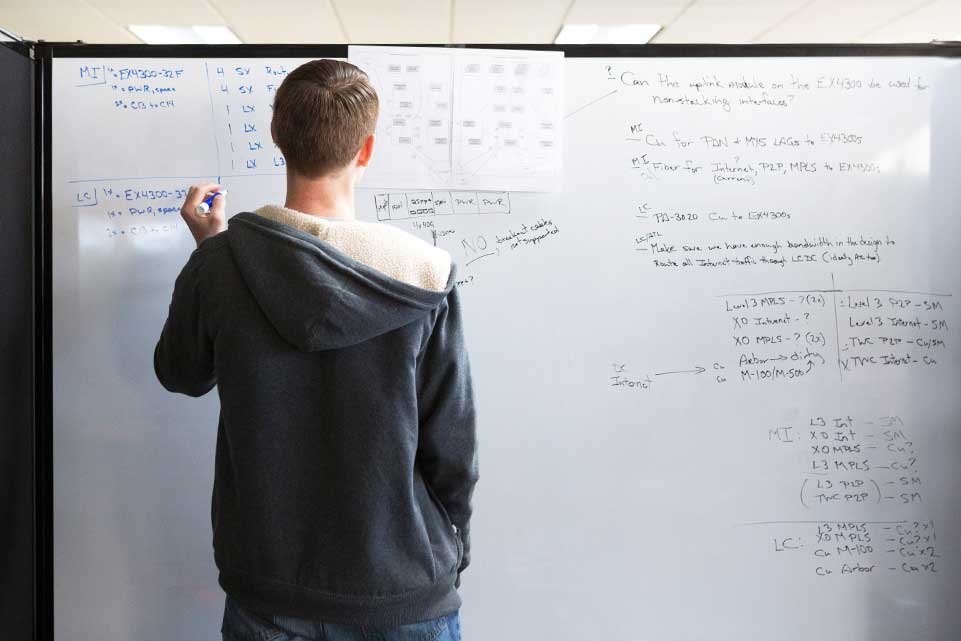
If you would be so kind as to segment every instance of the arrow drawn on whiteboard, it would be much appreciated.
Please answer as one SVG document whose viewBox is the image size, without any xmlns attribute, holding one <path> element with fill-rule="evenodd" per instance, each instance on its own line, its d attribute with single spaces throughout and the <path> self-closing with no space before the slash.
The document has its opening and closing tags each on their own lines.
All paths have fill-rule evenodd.
<svg viewBox="0 0 961 641">
<path fill-rule="evenodd" d="M 616 89 L 596 99 L 591 101 L 569 113 L 565 117 L 565 119 L 570 117 L 575 114 L 589 106 L 590 106 L 612 95 L 619 90 Z"/>
<path fill-rule="evenodd" d="M 659 373 L 655 373 L 655 377 L 656 376 L 685 373 L 689 373 L 697 375 L 702 373 L 706 371 L 706 369 L 702 367 L 698 366 L 692 370 L 683 370 L 663 372 Z"/>
</svg>

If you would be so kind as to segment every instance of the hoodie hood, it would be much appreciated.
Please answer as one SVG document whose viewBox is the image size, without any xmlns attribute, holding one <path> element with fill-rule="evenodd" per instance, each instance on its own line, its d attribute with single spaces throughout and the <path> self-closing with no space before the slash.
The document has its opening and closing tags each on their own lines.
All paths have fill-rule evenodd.
<svg viewBox="0 0 961 641">
<path fill-rule="evenodd" d="M 265 316 L 285 340 L 302 351 L 317 351 L 351 346 L 409 324 L 428 314 L 446 298 L 456 282 L 456 264 L 452 263 L 445 288 L 439 291 L 422 288 L 397 279 L 355 259 L 329 243 L 305 232 L 249 212 L 244 212 L 231 217 L 226 235 L 240 273 Z"/>
</svg>

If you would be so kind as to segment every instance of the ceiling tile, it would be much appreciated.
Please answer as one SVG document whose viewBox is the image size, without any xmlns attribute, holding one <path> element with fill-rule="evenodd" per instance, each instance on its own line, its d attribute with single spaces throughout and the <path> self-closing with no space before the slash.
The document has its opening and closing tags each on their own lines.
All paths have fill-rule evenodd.
<svg viewBox="0 0 961 641">
<path fill-rule="evenodd" d="M 552 43 L 560 29 L 562 20 L 572 0 L 455 0 L 454 7 L 453 41 L 461 43 L 530 43 L 535 44 Z"/>
<path fill-rule="evenodd" d="M 809 3 L 786 20 L 760 35 L 756 42 L 830 42 L 839 43 L 855 41 L 860 35 L 886 24 L 929 0 L 818 0 Z"/>
<path fill-rule="evenodd" d="M 171 26 L 214 25 L 223 24 L 222 18 L 204 0 L 163 0 L 163 2 L 152 2 L 121 0 L 86 0 L 87 4 L 99 11 L 108 19 L 124 28 L 131 24 L 166 25 Z"/>
<path fill-rule="evenodd" d="M 336 16 L 328 0 L 277 0 L 268 3 L 261 0 L 212 0 L 211 4 L 225 19 L 228 26 L 246 43 L 281 44 L 336 44 L 345 43 L 346 39 Z"/>
<path fill-rule="evenodd" d="M 25 38 L 52 41 L 71 41 L 82 40 L 89 43 L 136 43 L 141 42 L 135 36 L 84 2 L 76 0 L 31 0 L 27 2 L 12 0 L 0 0 L 0 12 L 3 27 Z"/>
<path fill-rule="evenodd" d="M 658 24 L 664 26 L 668 25 L 681 15 L 692 0 L 652 0 L 648 1 L 630 0 L 576 0 L 564 22 L 571 24 L 600 24 L 605 25 L 628 24 Z"/>
<path fill-rule="evenodd" d="M 655 42 L 662 43 L 747 43 L 752 42 L 757 35 L 804 6 L 810 0 L 771 0 L 763 2 L 747 0 L 701 0 L 691 6 L 675 21 L 656 35 Z"/>
<path fill-rule="evenodd" d="M 257 0 L 91 0 L 0 0 L 0 20 L 4 27 L 28 38 L 64 41 L 82 40 L 93 43 L 134 43 L 140 41 L 125 28 L 131 23 L 174 25 L 225 24 L 247 43 L 344 43 L 443 43 L 450 41 L 465 43 L 551 43 L 564 22 L 605 24 L 654 23 L 665 26 L 653 42 L 926 42 L 932 39 L 961 39 L 961 0 L 411 0 L 403 5 L 389 0 L 332 0 Z"/>
<path fill-rule="evenodd" d="M 932 4 L 927 5 L 879 28 L 861 34 L 858 40 L 869 42 L 928 42 L 933 39 L 961 41 L 961 2 L 957 0 L 941 0 Z"/>
<path fill-rule="evenodd" d="M 336 10 L 342 20 L 349 42 L 358 44 L 448 43 L 450 30 L 450 0 L 408 0 L 403 3 L 391 2 L 387 0 L 333 0 Z"/>
</svg>

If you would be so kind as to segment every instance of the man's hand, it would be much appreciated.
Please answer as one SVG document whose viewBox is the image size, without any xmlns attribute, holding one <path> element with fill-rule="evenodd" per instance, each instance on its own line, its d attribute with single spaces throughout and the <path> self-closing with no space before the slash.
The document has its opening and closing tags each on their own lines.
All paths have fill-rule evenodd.
<svg viewBox="0 0 961 641">
<path fill-rule="evenodd" d="M 225 210 L 225 195 L 220 195 L 214 198 L 210 210 L 207 214 L 197 214 L 196 207 L 207 198 L 210 193 L 224 190 L 217 183 L 201 183 L 190 187 L 181 210 L 181 215 L 191 232 L 198 246 L 206 239 L 227 229 Z"/>
</svg>

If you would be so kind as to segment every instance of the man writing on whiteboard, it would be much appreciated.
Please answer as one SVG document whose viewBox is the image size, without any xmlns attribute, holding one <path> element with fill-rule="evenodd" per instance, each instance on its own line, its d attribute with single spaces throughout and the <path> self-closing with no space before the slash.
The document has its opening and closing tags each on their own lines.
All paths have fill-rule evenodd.
<svg viewBox="0 0 961 641">
<path fill-rule="evenodd" d="M 460 574 L 470 562 L 471 497 L 478 478 L 474 399 L 454 264 L 447 252 L 395 227 L 356 220 L 353 192 L 372 156 L 379 99 L 364 72 L 345 62 L 318 59 L 292 71 L 275 93 L 271 132 L 287 163 L 287 202 L 235 215 L 227 228 L 224 196 L 214 197 L 209 214 L 197 214 L 196 207 L 221 186 L 209 183 L 191 186 L 181 213 L 198 244 L 176 281 L 167 319 L 154 353 L 157 379 L 170 391 L 199 397 L 217 386 L 221 404 L 212 499 L 213 548 L 221 585 L 227 594 L 222 631 L 225 639 L 425 640 L 459 641 Z"/>
</svg>

